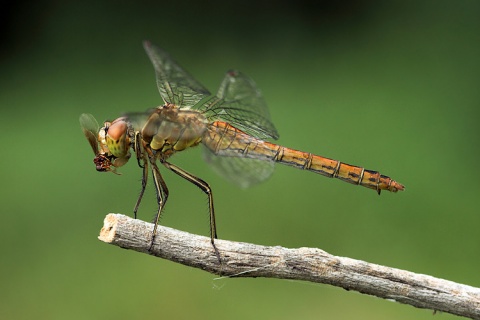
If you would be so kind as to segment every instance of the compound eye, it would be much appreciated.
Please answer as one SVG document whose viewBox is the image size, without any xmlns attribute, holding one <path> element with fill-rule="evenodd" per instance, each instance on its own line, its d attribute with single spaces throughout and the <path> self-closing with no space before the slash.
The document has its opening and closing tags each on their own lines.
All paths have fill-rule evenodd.
<svg viewBox="0 0 480 320">
<path fill-rule="evenodd" d="M 129 152 L 129 141 L 127 137 L 128 125 L 124 120 L 116 120 L 107 128 L 106 142 L 109 152 L 114 156 L 118 158 L 122 158 L 126 156 Z"/>
<path fill-rule="evenodd" d="M 116 141 L 120 140 L 124 136 L 126 135 L 127 129 L 127 123 L 124 121 L 117 121 L 113 123 L 107 128 L 106 128 L 108 136 L 112 139 Z"/>
</svg>

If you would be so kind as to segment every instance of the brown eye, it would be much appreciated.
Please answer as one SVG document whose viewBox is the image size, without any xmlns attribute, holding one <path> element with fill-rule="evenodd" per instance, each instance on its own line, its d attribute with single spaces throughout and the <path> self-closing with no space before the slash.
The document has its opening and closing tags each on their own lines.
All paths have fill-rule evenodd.
<svg viewBox="0 0 480 320">
<path fill-rule="evenodd" d="M 119 122 L 114 122 L 111 126 L 107 128 L 108 132 L 108 136 L 113 140 L 117 142 L 126 134 L 127 130 L 127 123 L 124 121 L 117 121 Z"/>
</svg>

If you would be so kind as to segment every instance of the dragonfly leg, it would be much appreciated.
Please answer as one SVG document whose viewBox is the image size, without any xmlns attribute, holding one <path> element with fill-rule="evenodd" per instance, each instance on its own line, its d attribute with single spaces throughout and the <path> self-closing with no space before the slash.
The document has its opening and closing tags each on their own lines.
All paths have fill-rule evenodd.
<svg viewBox="0 0 480 320">
<path fill-rule="evenodd" d="M 134 214 L 135 220 L 137 217 L 137 212 L 141 201 L 143 197 L 148 179 L 148 163 L 146 157 L 146 156 L 143 152 L 141 146 L 141 136 L 139 132 L 135 132 L 134 147 L 138 165 L 143 169 L 142 180 L 142 188 L 141 190 L 135 206 L 134 209 Z M 143 161 L 143 165 L 139 164 L 142 159 Z"/>
<path fill-rule="evenodd" d="M 152 238 L 149 250 L 152 248 L 156 234 L 157 228 L 161 213 L 166 202 L 168 198 L 169 192 L 167 187 L 155 162 L 155 156 L 149 156 L 150 162 L 152 169 L 154 184 L 157 197 L 158 206 L 158 210 L 154 220 L 154 227 L 152 235 Z"/>
<path fill-rule="evenodd" d="M 205 193 L 207 194 L 209 202 L 210 220 L 210 233 L 211 243 L 215 251 L 215 253 L 219 261 L 221 262 L 219 252 L 214 243 L 214 239 L 217 239 L 216 224 L 215 219 L 213 197 L 212 192 L 210 187 L 207 182 L 197 177 L 174 165 L 166 161 L 162 161 L 162 164 L 170 170 L 185 179 L 192 183 L 201 189 Z"/>
<path fill-rule="evenodd" d="M 144 194 L 146 187 L 148 179 L 148 163 L 144 157 L 143 162 L 143 166 L 140 166 L 143 168 L 142 181 L 142 187 L 138 198 L 136 204 L 134 208 L 134 218 L 137 219 L 137 213 L 139 206 Z"/>
<path fill-rule="evenodd" d="M 141 144 L 141 136 L 139 131 L 135 132 L 134 146 L 135 154 L 136 152 L 137 163 L 139 167 L 143 168 L 145 167 L 141 165 L 140 160 L 144 159 L 144 166 L 146 162 L 145 157 L 142 153 Z"/>
</svg>

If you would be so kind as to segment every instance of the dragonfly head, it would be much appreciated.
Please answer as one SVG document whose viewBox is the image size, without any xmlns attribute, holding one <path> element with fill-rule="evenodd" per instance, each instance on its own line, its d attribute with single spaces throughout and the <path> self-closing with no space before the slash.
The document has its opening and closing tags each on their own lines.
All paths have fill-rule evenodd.
<svg viewBox="0 0 480 320">
<path fill-rule="evenodd" d="M 116 119 L 112 122 L 105 122 L 103 127 L 99 131 L 98 135 L 98 139 L 101 148 L 106 154 L 111 155 L 113 162 L 112 164 L 117 167 L 124 165 L 130 157 L 130 151 L 131 141 L 129 133 L 129 126 L 124 117 Z"/>
<path fill-rule="evenodd" d="M 119 118 L 112 122 L 104 122 L 103 127 L 99 128 L 98 124 L 92 115 L 88 114 L 82 114 L 80 118 L 80 122 L 82 129 L 94 152 L 95 156 L 94 161 L 97 171 L 102 172 L 110 172 L 117 173 L 115 168 L 122 166 L 127 163 L 131 155 L 130 152 L 132 130 L 125 118 Z"/>
</svg>

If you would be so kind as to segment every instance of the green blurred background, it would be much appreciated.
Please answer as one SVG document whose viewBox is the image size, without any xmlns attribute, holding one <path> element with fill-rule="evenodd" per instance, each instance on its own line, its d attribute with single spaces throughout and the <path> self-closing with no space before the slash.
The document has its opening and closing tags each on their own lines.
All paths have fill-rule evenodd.
<svg viewBox="0 0 480 320">
<path fill-rule="evenodd" d="M 476 1 L 363 1 L 335 3 L 327 1 L 265 2 L 221 1 L 68 1 L 6 2 L 2 11 L 0 67 L 0 98 L 3 148 L 1 160 L 1 200 L 0 319 L 346 319 L 426 319 L 433 313 L 325 285 L 270 279 L 221 279 L 202 271 L 110 246 L 96 240 L 105 215 L 111 211 L 130 215 L 140 189 L 141 172 L 134 162 L 121 169 L 123 176 L 96 173 L 92 160 L 93 156 L 77 120 L 82 112 L 93 113 L 99 120 L 114 119 L 124 111 L 142 111 L 162 103 L 155 85 L 153 70 L 140 43 L 146 38 L 167 50 L 201 82 L 215 93 L 225 71 L 233 67 L 253 77 L 263 92 L 280 135 L 280 144 L 380 171 L 406 185 L 406 192 L 379 196 L 373 191 L 280 165 L 271 179 L 256 187 L 242 191 L 220 179 L 202 160 L 200 147 L 177 155 L 170 161 L 208 181 L 214 190 L 219 238 L 287 247 L 319 247 L 333 254 L 430 275 L 478 287 L 480 283 L 479 186 L 479 145 L 480 3 Z M 208 236 L 208 212 L 205 196 L 197 188 L 169 172 L 163 172 L 171 193 L 161 224 Z M 151 220 L 156 208 L 154 193 L 149 188 L 139 212 L 140 219 Z M 435 317 L 457 318 L 444 313 Z"/>
</svg>

